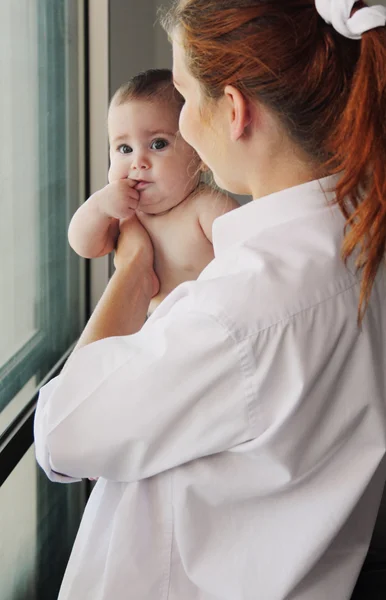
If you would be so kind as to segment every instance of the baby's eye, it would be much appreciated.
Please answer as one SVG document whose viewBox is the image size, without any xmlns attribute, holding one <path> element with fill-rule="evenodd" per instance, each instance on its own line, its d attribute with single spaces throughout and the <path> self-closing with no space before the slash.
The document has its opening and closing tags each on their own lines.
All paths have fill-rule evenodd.
<svg viewBox="0 0 386 600">
<path fill-rule="evenodd" d="M 132 152 L 132 148 L 129 146 L 125 144 L 123 144 L 118 147 L 118 151 L 122 154 L 128 154 Z"/>
<path fill-rule="evenodd" d="M 154 140 L 151 145 L 151 149 L 157 150 L 161 150 L 165 148 L 169 145 L 169 142 L 167 140 L 161 139 L 156 139 L 158 140 Z"/>
</svg>

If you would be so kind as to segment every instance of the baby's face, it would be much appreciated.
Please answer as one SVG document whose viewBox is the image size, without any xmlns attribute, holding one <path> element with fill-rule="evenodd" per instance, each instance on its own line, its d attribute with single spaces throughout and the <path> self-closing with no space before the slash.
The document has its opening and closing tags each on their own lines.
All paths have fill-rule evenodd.
<svg viewBox="0 0 386 600">
<path fill-rule="evenodd" d="M 182 138 L 178 132 L 178 111 L 164 102 L 153 102 L 135 99 L 120 105 L 113 104 L 110 108 L 108 122 L 111 166 L 109 172 L 109 182 L 127 178 L 138 181 L 136 188 L 140 194 L 139 209 L 146 213 L 157 214 L 168 210 L 178 204 L 191 193 L 198 183 L 197 169 L 199 160 L 195 152 Z"/>
</svg>

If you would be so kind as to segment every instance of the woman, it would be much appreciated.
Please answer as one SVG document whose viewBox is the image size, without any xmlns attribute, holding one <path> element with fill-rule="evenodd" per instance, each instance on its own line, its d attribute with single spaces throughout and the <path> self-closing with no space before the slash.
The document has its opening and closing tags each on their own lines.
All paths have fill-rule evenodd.
<svg viewBox="0 0 386 600">
<path fill-rule="evenodd" d="M 386 320 L 384 263 L 386 236 L 386 105 L 386 9 L 366 6 L 345 0 L 263 0 L 184 0 L 177 3 L 165 21 L 174 44 L 174 82 L 186 101 L 180 119 L 180 132 L 212 170 L 218 184 L 235 193 L 252 194 L 255 201 L 216 220 L 213 232 L 215 259 L 195 282 L 182 283 L 143 325 L 149 300 L 157 291 L 150 240 L 137 221 L 131 221 L 120 237 L 113 277 L 62 374 L 42 389 L 37 411 L 35 428 L 37 459 L 52 480 L 100 477 L 87 506 L 62 587 L 60 600 L 162 600 L 340 600 L 349 599 L 368 546 L 385 478 Z"/>
</svg>

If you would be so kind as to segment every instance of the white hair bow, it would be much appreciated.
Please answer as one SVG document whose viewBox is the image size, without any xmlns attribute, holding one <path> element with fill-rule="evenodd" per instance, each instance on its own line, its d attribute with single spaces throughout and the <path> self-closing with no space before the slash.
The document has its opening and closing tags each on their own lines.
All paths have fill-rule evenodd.
<svg viewBox="0 0 386 600">
<path fill-rule="evenodd" d="M 378 27 L 386 26 L 386 7 L 380 5 L 360 8 L 351 18 L 351 12 L 353 7 L 357 0 L 315 0 L 316 8 L 321 17 L 337 31 L 344 36 L 353 39 L 360 39 L 363 33 L 369 30 Z"/>
</svg>

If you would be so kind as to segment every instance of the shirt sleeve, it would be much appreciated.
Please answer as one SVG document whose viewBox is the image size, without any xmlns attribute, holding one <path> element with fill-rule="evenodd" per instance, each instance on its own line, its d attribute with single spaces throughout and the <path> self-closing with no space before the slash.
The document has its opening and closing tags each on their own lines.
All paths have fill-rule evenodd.
<svg viewBox="0 0 386 600">
<path fill-rule="evenodd" d="M 35 420 L 36 458 L 51 479 L 65 481 L 88 477 L 101 477 L 117 481 L 137 481 L 201 457 L 227 450 L 251 438 L 247 404 L 247 390 L 240 348 L 224 324 L 213 315 L 189 306 L 189 298 L 182 298 L 167 314 L 150 319 L 138 334 L 101 340 L 77 350 L 65 371 L 41 389 Z"/>
</svg>

